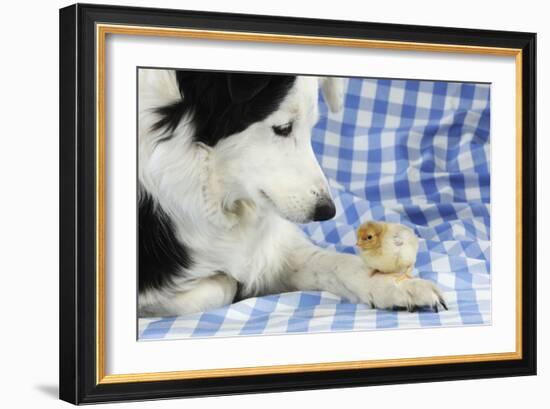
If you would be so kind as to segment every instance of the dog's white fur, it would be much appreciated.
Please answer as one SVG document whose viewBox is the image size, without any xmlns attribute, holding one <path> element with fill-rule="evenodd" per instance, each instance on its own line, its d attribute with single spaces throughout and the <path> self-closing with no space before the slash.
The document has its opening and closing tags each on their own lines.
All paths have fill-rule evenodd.
<svg viewBox="0 0 550 409">
<path fill-rule="evenodd" d="M 293 222 L 308 222 L 318 197 L 329 194 L 327 182 L 315 158 L 310 141 L 311 130 L 318 118 L 317 93 L 320 85 L 330 108 L 335 111 L 341 108 L 343 91 L 341 80 L 299 77 L 277 111 L 239 133 L 221 140 L 212 148 L 192 141 L 192 125 L 187 117 L 182 120 L 171 139 L 158 143 L 163 131 L 151 131 L 158 118 L 153 109 L 181 99 L 173 71 L 141 69 L 139 76 L 139 178 L 142 188 L 154 197 L 174 222 L 177 236 L 190 250 L 193 266 L 174 282 L 174 286 L 143 292 L 139 297 L 140 315 L 184 314 L 222 306 L 232 302 L 240 282 L 243 295 L 248 296 L 294 290 L 325 290 L 357 302 L 367 303 L 382 308 L 436 305 L 441 294 L 431 282 L 419 279 L 406 280 L 398 283 L 385 275 L 371 273 L 357 256 L 321 249 L 308 240 Z M 285 138 L 275 135 L 271 127 L 294 122 L 293 133 Z"/>
</svg>

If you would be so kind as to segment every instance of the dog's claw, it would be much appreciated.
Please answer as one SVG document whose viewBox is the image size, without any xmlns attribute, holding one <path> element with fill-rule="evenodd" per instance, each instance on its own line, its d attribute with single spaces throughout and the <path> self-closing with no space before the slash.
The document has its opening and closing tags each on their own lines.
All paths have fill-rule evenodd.
<svg viewBox="0 0 550 409">
<path fill-rule="evenodd" d="M 410 313 L 414 313 L 422 310 L 424 311 L 428 311 L 430 310 L 436 313 L 440 313 L 440 305 L 443 309 L 448 310 L 448 306 L 443 299 L 440 299 L 439 302 L 432 305 L 419 306 L 415 305 L 401 306 L 395 306 L 391 307 L 391 311 L 406 311 Z"/>
<path fill-rule="evenodd" d="M 385 308 L 395 311 L 407 311 L 411 313 L 420 311 L 425 312 L 430 312 L 441 313 L 443 309 L 448 310 L 448 306 L 443 295 L 436 285 L 429 281 L 421 279 L 412 279 L 408 280 L 404 280 L 397 285 L 401 292 L 395 292 L 399 296 L 396 303 Z"/>
</svg>

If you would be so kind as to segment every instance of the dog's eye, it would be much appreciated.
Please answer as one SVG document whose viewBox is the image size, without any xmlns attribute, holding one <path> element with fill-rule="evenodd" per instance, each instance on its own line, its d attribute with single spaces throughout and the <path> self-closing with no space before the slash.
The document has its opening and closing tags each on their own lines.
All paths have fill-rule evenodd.
<svg viewBox="0 0 550 409">
<path fill-rule="evenodd" d="M 292 131 L 293 126 L 292 122 L 291 122 L 278 126 L 273 126 L 272 128 L 275 134 L 279 136 L 283 136 L 285 137 L 289 135 Z"/>
</svg>

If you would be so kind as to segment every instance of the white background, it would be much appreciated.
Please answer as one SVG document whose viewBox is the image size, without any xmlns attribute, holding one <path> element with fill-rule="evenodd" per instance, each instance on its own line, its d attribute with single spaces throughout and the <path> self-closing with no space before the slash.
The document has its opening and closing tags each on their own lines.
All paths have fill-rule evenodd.
<svg viewBox="0 0 550 409">
<path fill-rule="evenodd" d="M 0 240 L 3 280 L 0 300 L 2 319 L 0 335 L 2 407 L 57 407 L 65 404 L 57 401 L 58 239 L 58 8 L 69 4 L 61 1 L 27 1 L 3 5 L 3 20 L 0 26 L 2 43 L 1 88 L 2 112 L 0 170 L 2 188 Z M 181 1 L 103 1 L 107 3 L 253 13 L 400 23 L 532 31 L 538 32 L 538 102 L 539 210 L 548 207 L 548 184 L 544 187 L 544 175 L 549 172 L 550 145 L 543 136 L 550 131 L 544 114 L 550 110 L 548 95 L 541 92 L 549 84 L 543 73 L 548 72 L 549 45 L 545 43 L 550 36 L 543 2 L 525 0 L 521 2 L 484 2 L 464 0 L 450 4 L 439 1 L 358 2 L 341 0 L 307 7 L 313 3 L 282 0 L 274 2 L 193 0 Z M 543 296 L 549 285 L 544 273 L 550 266 L 543 257 L 539 257 L 539 377 L 468 381 L 259 395 L 145 403 L 120 404 L 115 406 L 211 408 L 223 406 L 255 407 L 259 405 L 273 407 L 299 407 L 303 406 L 332 407 L 347 403 L 364 406 L 462 408 L 475 402 L 477 407 L 517 407 L 528 401 L 535 403 L 547 397 L 550 363 L 544 343 L 549 323 L 545 313 L 550 306 Z M 544 252 L 550 220 L 544 212 L 539 212 L 539 255 Z"/>
</svg>

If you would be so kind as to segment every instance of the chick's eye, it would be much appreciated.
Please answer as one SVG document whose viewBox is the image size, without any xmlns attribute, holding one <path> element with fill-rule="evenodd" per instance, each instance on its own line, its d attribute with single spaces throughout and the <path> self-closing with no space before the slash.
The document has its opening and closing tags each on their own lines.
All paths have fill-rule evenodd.
<svg viewBox="0 0 550 409">
<path fill-rule="evenodd" d="M 276 135 L 285 137 L 289 135 L 292 131 L 293 126 L 292 122 L 288 122 L 288 123 L 281 125 L 272 127 L 273 130 Z"/>
<path fill-rule="evenodd" d="M 367 240 L 372 240 L 373 236 L 372 235 L 368 235 L 367 238 Z"/>
</svg>

